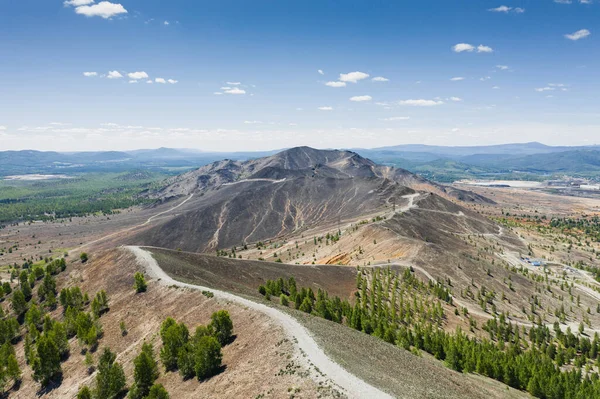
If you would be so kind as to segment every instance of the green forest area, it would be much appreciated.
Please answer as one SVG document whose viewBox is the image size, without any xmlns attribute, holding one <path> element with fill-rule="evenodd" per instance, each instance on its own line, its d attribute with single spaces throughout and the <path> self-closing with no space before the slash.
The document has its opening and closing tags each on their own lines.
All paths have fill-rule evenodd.
<svg viewBox="0 0 600 399">
<path fill-rule="evenodd" d="M 144 171 L 133 171 L 124 173 L 97 173 L 77 175 L 70 178 L 34 181 L 0 180 L 0 225 L 23 221 L 45 221 L 78 216 L 83 216 L 97 213 L 110 214 L 115 210 L 150 202 L 151 200 L 140 197 L 140 193 L 146 190 L 158 187 L 167 176 L 166 174 Z"/>
</svg>

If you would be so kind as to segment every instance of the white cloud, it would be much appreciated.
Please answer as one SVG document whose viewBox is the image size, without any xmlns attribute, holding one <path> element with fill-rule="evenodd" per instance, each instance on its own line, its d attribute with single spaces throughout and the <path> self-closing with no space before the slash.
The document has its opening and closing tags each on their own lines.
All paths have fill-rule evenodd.
<svg viewBox="0 0 600 399">
<path fill-rule="evenodd" d="M 483 45 L 479 45 L 477 48 L 477 52 L 480 53 L 489 53 L 493 52 L 493 49 L 491 47 Z"/>
<path fill-rule="evenodd" d="M 519 7 L 515 7 L 517 8 L 510 7 L 503 5 L 500 6 L 495 8 L 488 9 L 488 11 L 502 13 L 507 13 L 511 12 L 516 13 L 524 13 L 526 9 Z"/>
<path fill-rule="evenodd" d="M 149 84 L 153 84 L 153 81 L 151 80 L 147 80 L 146 83 Z"/>
<path fill-rule="evenodd" d="M 460 43 L 453 46 L 453 51 L 459 53 L 467 51 L 467 52 L 471 52 L 475 49 L 473 45 L 465 43 Z"/>
<path fill-rule="evenodd" d="M 383 121 L 393 121 L 408 120 L 411 118 L 407 116 L 398 116 L 396 117 L 392 117 L 381 119 Z"/>
<path fill-rule="evenodd" d="M 116 79 L 123 78 L 123 76 L 120 72 L 116 71 L 109 71 L 107 77 L 109 79 Z"/>
<path fill-rule="evenodd" d="M 350 98 L 350 101 L 357 102 L 362 102 L 371 101 L 372 99 L 372 97 L 368 95 L 364 95 L 360 96 L 354 96 Z"/>
<path fill-rule="evenodd" d="M 127 83 L 134 84 L 138 83 L 138 81 L 136 80 L 131 80 Z"/>
<path fill-rule="evenodd" d="M 497 86 L 493 86 L 492 89 L 498 89 L 501 87 Z"/>
<path fill-rule="evenodd" d="M 387 82 L 390 80 L 384 77 L 375 77 L 371 80 L 375 82 Z"/>
<path fill-rule="evenodd" d="M 133 80 L 146 79 L 149 77 L 147 73 L 143 71 L 138 71 L 140 72 L 136 72 L 128 73 L 128 77 Z"/>
<path fill-rule="evenodd" d="M 251 121 L 247 120 L 248 121 L 244 121 L 244 124 L 264 124 L 262 123 L 264 122 L 255 120 Z"/>
<path fill-rule="evenodd" d="M 0 131 L 8 130 L 7 129 L 7 127 L 5 126 L 0 126 Z"/>
<path fill-rule="evenodd" d="M 412 106 L 427 107 L 440 105 L 444 104 L 444 102 L 440 100 L 435 100 L 415 99 L 411 99 L 407 100 L 403 100 L 398 103 L 401 105 Z"/>
<path fill-rule="evenodd" d="M 166 26 L 170 25 L 169 21 L 164 21 L 163 25 L 164 24 Z"/>
<path fill-rule="evenodd" d="M 457 97 L 450 97 L 450 100 L 456 102 L 462 102 L 463 100 L 461 98 Z"/>
<path fill-rule="evenodd" d="M 108 19 L 120 14 L 126 14 L 127 10 L 120 4 L 117 4 L 106 1 L 103 1 L 97 4 L 79 6 L 75 9 L 75 13 L 89 17 L 98 16 L 103 18 Z"/>
<path fill-rule="evenodd" d="M 241 82 L 226 82 L 226 84 L 233 86 L 240 85 L 241 85 Z"/>
<path fill-rule="evenodd" d="M 554 0 L 555 3 L 562 4 L 571 4 L 572 2 L 572 0 Z"/>
<path fill-rule="evenodd" d="M 66 6 L 71 6 L 76 7 L 91 4 L 95 2 L 94 0 L 68 0 L 63 3 Z"/>
<path fill-rule="evenodd" d="M 580 0 L 578 1 L 582 4 L 592 4 L 592 0 Z"/>
<path fill-rule="evenodd" d="M 488 9 L 488 11 L 495 12 L 502 12 L 507 13 L 512 10 L 512 7 L 508 7 L 508 6 L 503 5 L 495 8 Z"/>
<path fill-rule="evenodd" d="M 229 94 L 239 95 L 246 94 L 246 91 L 242 89 L 240 89 L 236 87 L 232 88 L 228 90 L 225 90 L 224 93 Z"/>
<path fill-rule="evenodd" d="M 451 132 L 455 133 L 460 131 L 460 129 L 458 128 L 454 128 L 450 130 L 452 131 Z"/>
<path fill-rule="evenodd" d="M 554 91 L 555 89 L 554 87 L 550 87 L 546 86 L 548 87 L 536 88 L 535 87 L 535 91 L 540 92 L 550 91 Z"/>
<path fill-rule="evenodd" d="M 454 77 L 449 80 L 453 81 L 461 81 L 465 79 L 464 77 Z"/>
<path fill-rule="evenodd" d="M 166 84 L 166 80 L 163 78 L 155 78 L 155 82 L 158 83 L 162 84 Z"/>
<path fill-rule="evenodd" d="M 324 84 L 327 86 L 337 88 L 341 87 L 345 87 L 346 85 L 346 83 L 345 82 L 335 81 L 331 81 Z"/>
<path fill-rule="evenodd" d="M 173 79 L 168 79 L 167 82 L 171 84 L 175 84 L 179 82 L 178 81 Z"/>
<path fill-rule="evenodd" d="M 580 30 L 575 32 L 571 34 L 566 34 L 565 36 L 567 39 L 575 41 L 578 40 L 582 39 L 590 35 L 592 33 L 588 30 L 586 29 L 582 29 Z"/>
<path fill-rule="evenodd" d="M 220 92 L 215 92 L 212 94 L 217 95 L 221 95 L 224 93 Z"/>
<path fill-rule="evenodd" d="M 509 68 L 509 66 L 503 65 L 496 65 L 496 69 L 497 68 L 501 70 L 508 70 Z"/>
<path fill-rule="evenodd" d="M 343 82 L 349 82 L 356 83 L 361 80 L 368 78 L 371 75 L 362 72 L 356 71 L 355 72 L 351 72 L 346 74 L 340 74 L 339 80 Z"/>
<path fill-rule="evenodd" d="M 98 75 L 97 72 L 83 72 L 83 75 L 86 77 L 96 77 Z"/>
<path fill-rule="evenodd" d="M 320 75 L 324 75 L 324 71 L 320 69 L 317 71 Z"/>
<path fill-rule="evenodd" d="M 333 110 L 333 108 L 329 106 L 324 106 L 317 108 L 322 111 L 329 111 Z"/>
<path fill-rule="evenodd" d="M 487 77 L 482 77 L 481 76 L 480 81 L 486 81 L 491 79 L 491 77 L 489 76 L 485 76 Z"/>
</svg>

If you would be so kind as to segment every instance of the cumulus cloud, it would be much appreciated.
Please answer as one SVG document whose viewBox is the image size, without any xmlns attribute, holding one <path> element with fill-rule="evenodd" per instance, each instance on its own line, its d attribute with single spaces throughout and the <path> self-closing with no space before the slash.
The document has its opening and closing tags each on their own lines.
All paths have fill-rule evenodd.
<svg viewBox="0 0 600 399">
<path fill-rule="evenodd" d="M 107 75 L 107 78 L 110 79 L 116 79 L 123 78 L 123 76 L 120 72 L 116 71 L 109 71 Z"/>
<path fill-rule="evenodd" d="M 490 46 L 480 45 L 476 47 L 470 44 L 466 43 L 460 43 L 453 46 L 453 51 L 458 53 L 465 52 L 472 52 L 476 49 L 478 53 L 489 53 L 493 52 L 493 50 Z"/>
<path fill-rule="evenodd" d="M 408 120 L 411 118 L 407 116 L 395 116 L 397 117 L 392 117 L 381 119 L 383 121 L 395 121 L 404 120 Z"/>
<path fill-rule="evenodd" d="M 179 82 L 178 81 L 173 79 L 168 79 L 167 82 L 171 84 L 175 84 Z"/>
<path fill-rule="evenodd" d="M 241 85 L 241 82 L 226 82 L 227 86 L 228 85 L 234 86 Z"/>
<path fill-rule="evenodd" d="M 570 34 L 566 34 L 565 37 L 570 40 L 574 41 L 582 39 L 587 37 L 592 33 L 588 30 L 586 29 L 582 29 L 580 30 Z"/>
<path fill-rule="evenodd" d="M 162 84 L 166 84 L 166 80 L 163 78 L 155 78 L 155 82 L 158 83 Z"/>
<path fill-rule="evenodd" d="M 246 91 L 237 87 L 235 87 L 224 91 L 224 93 L 229 94 L 237 95 L 241 95 L 246 94 Z"/>
<path fill-rule="evenodd" d="M 491 12 L 506 13 L 512 12 L 515 13 L 524 13 L 526 9 L 519 7 L 514 7 L 516 8 L 505 6 L 506 5 L 501 5 L 501 6 L 494 8 L 489 9 L 487 10 Z"/>
<path fill-rule="evenodd" d="M 317 108 L 322 111 L 330 111 L 334 109 L 330 106 L 324 106 Z"/>
<path fill-rule="evenodd" d="M 444 104 L 444 102 L 440 100 L 436 100 L 416 99 L 411 99 L 407 100 L 403 100 L 398 103 L 401 105 L 412 106 L 427 107 L 436 106 Z"/>
<path fill-rule="evenodd" d="M 106 1 L 99 2 L 101 3 L 90 5 L 85 5 L 79 6 L 75 8 L 75 13 L 89 17 L 98 16 L 105 19 L 108 19 L 121 14 L 125 14 L 128 12 L 121 4 L 117 4 Z"/>
<path fill-rule="evenodd" d="M 509 68 L 509 66 L 503 65 L 496 65 L 496 69 L 497 68 L 501 70 L 508 70 Z"/>
<path fill-rule="evenodd" d="M 457 97 L 450 97 L 450 100 L 456 102 L 462 102 L 463 100 L 461 98 Z"/>
<path fill-rule="evenodd" d="M 324 75 L 324 71 L 320 69 L 317 71 L 320 75 Z"/>
<path fill-rule="evenodd" d="M 0 126 L 0 131 L 8 130 L 7 129 L 7 127 L 5 126 Z"/>
<path fill-rule="evenodd" d="M 83 72 L 83 75 L 86 77 L 94 77 L 98 76 L 97 72 Z"/>
<path fill-rule="evenodd" d="M 96 2 L 93 0 L 68 0 L 63 3 L 66 6 L 71 6 L 75 7 L 92 4 L 92 3 Z"/>
<path fill-rule="evenodd" d="M 377 82 L 387 82 L 390 80 L 384 77 L 378 76 L 380 77 L 374 77 L 372 80 L 372 81 Z"/>
<path fill-rule="evenodd" d="M 547 87 L 535 88 L 535 91 L 540 92 L 550 91 L 554 91 L 555 89 L 555 87 L 553 87 L 545 86 Z"/>
<path fill-rule="evenodd" d="M 562 4 L 572 4 L 572 0 L 554 0 L 555 3 Z"/>
<path fill-rule="evenodd" d="M 133 84 L 137 84 L 139 82 L 136 80 L 131 80 L 127 83 Z"/>
<path fill-rule="evenodd" d="M 461 81 L 465 79 L 464 77 L 454 77 L 449 80 L 453 81 Z"/>
<path fill-rule="evenodd" d="M 138 71 L 140 72 L 136 72 L 128 73 L 128 77 L 133 80 L 146 79 L 149 77 L 147 73 L 143 71 Z"/>
<path fill-rule="evenodd" d="M 465 52 L 471 52 L 475 49 L 473 45 L 466 43 L 460 43 L 453 46 L 453 51 L 458 53 Z"/>
<path fill-rule="evenodd" d="M 262 123 L 264 122 L 255 120 L 251 121 L 247 120 L 248 121 L 244 121 L 244 124 L 264 124 Z"/>
<path fill-rule="evenodd" d="M 345 82 L 335 81 L 331 81 L 324 84 L 327 86 L 337 88 L 341 87 L 345 87 L 346 85 L 346 83 Z"/>
<path fill-rule="evenodd" d="M 371 75 L 362 72 L 357 71 L 344 74 L 340 74 L 339 80 L 343 82 L 349 82 L 356 83 L 361 80 L 363 80 L 369 77 Z"/>
<path fill-rule="evenodd" d="M 372 99 L 372 97 L 368 95 L 364 95 L 360 96 L 354 96 L 350 98 L 350 101 L 357 102 L 362 102 L 371 101 Z"/>
<path fill-rule="evenodd" d="M 164 21 L 163 25 L 164 24 L 166 26 L 170 25 L 169 21 Z"/>
</svg>

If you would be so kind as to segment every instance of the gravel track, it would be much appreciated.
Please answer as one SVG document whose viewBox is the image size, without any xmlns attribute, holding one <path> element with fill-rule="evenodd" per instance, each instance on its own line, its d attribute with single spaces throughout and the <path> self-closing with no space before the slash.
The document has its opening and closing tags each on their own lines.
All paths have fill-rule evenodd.
<svg viewBox="0 0 600 399">
<path fill-rule="evenodd" d="M 137 260 L 147 271 L 150 276 L 156 279 L 162 284 L 171 285 L 198 290 L 207 290 L 213 292 L 215 297 L 242 305 L 265 314 L 280 325 L 297 345 L 302 352 L 306 354 L 306 361 L 309 361 L 331 380 L 335 384 L 345 391 L 346 395 L 351 398 L 393 398 L 391 396 L 374 387 L 348 372 L 338 364 L 331 360 L 318 345 L 306 328 L 292 317 L 274 308 L 222 291 L 196 285 L 189 284 L 174 280 L 162 270 L 150 252 L 137 246 L 127 246 L 126 248 L 136 255 Z"/>
</svg>

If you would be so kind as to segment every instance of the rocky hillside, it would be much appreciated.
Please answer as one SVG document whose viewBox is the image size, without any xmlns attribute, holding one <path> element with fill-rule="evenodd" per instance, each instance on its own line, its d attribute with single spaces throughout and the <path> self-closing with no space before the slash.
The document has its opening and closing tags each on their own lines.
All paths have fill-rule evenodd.
<svg viewBox="0 0 600 399">
<path fill-rule="evenodd" d="M 410 207 L 410 195 L 418 192 L 429 192 L 447 196 L 443 188 L 405 170 L 377 164 L 350 151 L 318 150 L 306 147 L 297 147 L 268 157 L 242 162 L 223 160 L 170 179 L 164 188 L 148 195 L 161 201 L 188 196 L 189 200 L 182 208 L 179 215 L 144 231 L 135 238 L 134 243 L 203 252 L 267 240 L 299 232 L 317 226 L 338 223 L 376 215 L 389 210 Z M 468 192 L 460 192 L 461 197 L 470 201 L 482 201 L 482 197 L 478 197 Z"/>
</svg>

